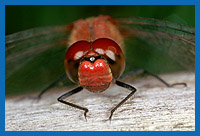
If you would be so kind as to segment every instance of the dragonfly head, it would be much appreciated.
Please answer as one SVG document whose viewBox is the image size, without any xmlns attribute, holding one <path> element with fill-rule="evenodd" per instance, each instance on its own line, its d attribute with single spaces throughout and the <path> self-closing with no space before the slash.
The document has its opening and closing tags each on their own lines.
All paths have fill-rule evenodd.
<svg viewBox="0 0 200 136">
<path fill-rule="evenodd" d="M 80 84 L 82 86 L 88 90 L 92 92 L 101 92 L 106 90 L 109 86 L 113 79 L 117 79 L 123 72 L 125 67 L 125 61 L 123 53 L 121 49 L 118 44 L 113 41 L 113 40 L 105 38 L 101 38 L 91 42 L 83 41 L 79 41 L 75 43 L 71 46 L 70 47 L 66 53 L 65 62 L 65 69 L 67 76 L 68 74 L 69 79 Z"/>
</svg>

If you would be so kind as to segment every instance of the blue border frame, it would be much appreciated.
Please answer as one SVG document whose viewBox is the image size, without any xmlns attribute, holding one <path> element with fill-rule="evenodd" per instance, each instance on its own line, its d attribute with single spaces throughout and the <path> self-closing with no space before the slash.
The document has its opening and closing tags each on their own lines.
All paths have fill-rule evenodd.
<svg viewBox="0 0 200 136">
<path fill-rule="evenodd" d="M 181 5 L 194 5 L 196 4 L 198 0 L 183 0 L 179 1 L 173 0 L 162 1 L 158 0 L 83 0 L 73 0 L 69 1 L 65 0 L 56 0 L 58 1 L 52 0 L 16 0 L 18 1 L 12 0 L 4 0 L 6 5 Z"/>
<path fill-rule="evenodd" d="M 0 16 L 2 19 L 2 21 L 0 23 L 0 77 L 1 75 L 0 82 L 0 107 L 3 107 L 0 110 L 0 133 L 4 131 L 5 131 L 5 8 L 4 3 L 1 2 L 0 5 Z"/>
<path fill-rule="evenodd" d="M 200 14 L 200 2 L 199 0 L 195 7 L 195 34 L 196 32 L 195 37 L 195 50 L 196 54 L 195 59 L 195 120 L 196 132 L 199 133 L 200 133 L 200 108 L 198 104 L 200 103 L 200 99 L 198 99 L 200 95 L 200 92 L 198 91 L 200 87 L 200 84 L 197 83 L 200 81 L 200 72 L 199 68 L 200 64 L 199 57 L 200 59 L 200 52 L 199 54 L 200 49 L 199 45 L 200 45 L 200 17 L 199 12 Z"/>
<path fill-rule="evenodd" d="M 6 131 L 5 133 L 5 5 L 195 5 L 195 18 L 196 40 L 196 45 L 195 49 L 196 55 L 196 61 L 195 63 L 196 69 L 195 73 L 197 82 L 200 81 L 200 71 L 198 68 L 200 65 L 200 61 L 198 60 L 200 57 L 199 50 L 200 52 L 200 14 L 199 16 L 200 10 L 200 1 L 198 0 L 178 0 L 180 1 L 170 0 L 165 1 L 157 0 L 122 0 L 68 0 L 70 1 L 64 0 L 10 0 L 1 0 L 0 3 L 0 15 L 1 19 L 0 24 L 0 45 L 1 43 L 0 50 L 0 89 L 1 89 L 0 93 L 0 105 L 1 109 L 0 116 L 0 136 L 3 135 L 18 135 L 22 136 L 33 135 L 54 135 L 56 134 L 60 136 L 68 134 L 69 135 L 108 135 L 128 135 L 132 134 L 141 135 L 160 135 L 164 136 L 164 135 L 168 136 L 177 135 L 183 135 L 187 136 L 196 135 L 200 135 L 200 120 L 200 108 L 198 104 L 200 101 L 200 93 L 198 89 L 200 88 L 200 84 L 195 84 L 196 91 L 195 98 L 196 96 L 195 103 L 196 101 L 195 106 L 196 110 L 195 115 L 195 121 L 196 119 L 195 127 L 196 131 L 188 132 L 133 132 L 37 132 L 26 132 L 12 132 Z"/>
</svg>

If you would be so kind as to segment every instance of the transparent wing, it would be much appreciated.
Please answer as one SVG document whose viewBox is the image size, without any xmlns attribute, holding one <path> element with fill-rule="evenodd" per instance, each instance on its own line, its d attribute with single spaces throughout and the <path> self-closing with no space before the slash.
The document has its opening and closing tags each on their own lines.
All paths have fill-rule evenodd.
<svg viewBox="0 0 200 136">
<path fill-rule="evenodd" d="M 48 85 L 55 80 L 64 73 L 64 58 L 67 45 L 67 39 L 69 32 L 69 25 L 63 25 L 61 26 L 53 26 L 37 28 L 32 29 L 12 34 L 5 37 L 5 80 L 6 94 L 10 94 L 26 92 L 44 89 Z"/>
<path fill-rule="evenodd" d="M 174 60 L 178 63 L 183 67 L 189 70 L 194 70 L 195 64 L 195 28 L 188 26 L 169 22 L 155 19 L 138 17 L 131 17 L 127 18 L 119 18 L 115 20 L 120 24 L 119 27 L 121 31 L 128 39 L 132 39 L 136 38 L 141 40 L 149 45 L 153 48 L 157 48 L 160 52 L 164 53 L 169 56 L 172 60 Z M 133 45 L 136 46 L 138 45 Z"/>
<path fill-rule="evenodd" d="M 6 95 L 10 94 L 28 92 L 37 90 L 38 91 L 42 90 L 48 86 L 51 83 L 60 77 L 64 72 L 64 68 L 63 63 L 66 49 L 67 41 L 68 36 L 70 31 L 70 25 L 64 25 L 62 26 L 54 26 L 31 29 L 6 36 L 5 55 L 5 62 L 6 66 L 5 70 L 6 74 Z M 129 41 L 133 41 L 134 38 L 140 39 L 145 42 L 152 47 L 159 49 L 161 52 L 166 54 L 179 63 L 184 67 L 188 69 L 194 69 L 195 61 L 195 33 L 194 28 L 187 26 L 168 22 L 159 20 L 133 17 L 129 18 L 119 18 L 115 20 L 119 22 L 119 27 L 124 36 L 129 38 L 128 42 Z M 130 47 L 138 45 L 137 44 L 132 43 L 127 45 Z M 134 54 L 132 52 L 129 56 L 132 58 Z"/>
</svg>

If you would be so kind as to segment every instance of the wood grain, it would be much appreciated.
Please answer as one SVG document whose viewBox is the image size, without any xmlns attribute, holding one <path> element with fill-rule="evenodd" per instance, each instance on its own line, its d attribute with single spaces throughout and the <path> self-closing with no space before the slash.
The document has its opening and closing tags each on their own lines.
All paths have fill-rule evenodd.
<svg viewBox="0 0 200 136">
<path fill-rule="evenodd" d="M 132 97 L 115 112 L 111 122 L 108 119 L 110 114 L 110 110 L 126 96 L 128 95 L 129 91 L 114 85 L 104 92 L 96 94 L 89 92 L 85 90 L 69 98 L 68 101 L 87 107 L 89 111 L 87 115 L 87 122 L 85 119 L 82 111 L 58 102 L 56 98 L 72 88 L 55 88 L 48 93 L 39 101 L 26 98 L 21 99 L 23 96 L 14 97 L 10 98 L 6 98 L 5 105 L 5 130 L 8 131 L 136 131 L 156 131 L 154 130 L 163 131 L 195 131 L 195 73 L 183 72 L 181 73 L 175 73 L 160 76 L 170 83 L 181 82 L 186 82 L 189 87 L 182 87 L 168 88 L 151 76 L 138 79 L 127 79 L 127 82 L 134 86 L 138 89 L 134 97 Z"/>
</svg>

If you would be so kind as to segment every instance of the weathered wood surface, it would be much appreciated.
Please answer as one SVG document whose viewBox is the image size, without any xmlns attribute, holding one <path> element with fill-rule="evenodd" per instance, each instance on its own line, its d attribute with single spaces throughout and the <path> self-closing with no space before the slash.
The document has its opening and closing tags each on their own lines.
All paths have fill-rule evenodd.
<svg viewBox="0 0 200 136">
<path fill-rule="evenodd" d="M 69 98 L 67 100 L 86 107 L 90 110 L 87 115 L 87 123 L 83 115 L 83 111 L 70 107 L 56 101 L 56 98 L 71 88 L 55 89 L 44 95 L 44 97 L 38 102 L 33 100 L 27 99 L 18 100 L 21 96 L 13 98 L 6 98 L 5 105 L 5 131 L 24 131 L 28 130 L 39 131 L 80 131 L 102 131 L 131 130 L 129 131 L 142 130 L 160 130 L 164 131 L 166 130 L 170 131 L 183 130 L 188 130 L 190 131 L 195 130 L 195 77 L 194 73 L 175 73 L 177 74 L 161 75 L 161 77 L 170 83 L 179 82 L 186 82 L 189 86 L 184 88 L 185 87 L 168 88 L 152 77 L 146 77 L 134 80 L 128 80 L 129 83 L 138 89 L 134 97 L 132 97 L 115 112 L 111 122 L 108 119 L 111 109 L 127 95 L 129 91 L 121 88 L 114 85 L 108 90 L 103 93 L 97 94 L 91 93 L 85 90 Z"/>
</svg>

